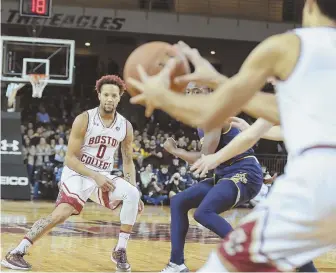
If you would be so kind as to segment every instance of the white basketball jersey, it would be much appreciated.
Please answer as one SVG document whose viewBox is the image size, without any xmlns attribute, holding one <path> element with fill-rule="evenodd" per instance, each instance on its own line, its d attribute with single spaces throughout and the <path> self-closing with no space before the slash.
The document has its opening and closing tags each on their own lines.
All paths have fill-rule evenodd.
<svg viewBox="0 0 336 273">
<path fill-rule="evenodd" d="M 87 129 L 83 146 L 81 148 L 81 156 L 80 161 L 85 164 L 86 167 L 96 171 L 109 172 L 113 169 L 114 157 L 115 153 L 119 146 L 119 145 L 125 138 L 127 130 L 127 120 L 123 116 L 116 112 L 115 118 L 111 126 L 107 127 L 103 123 L 99 112 L 99 108 L 95 108 L 87 111 L 88 115 L 88 122 Z"/>
<path fill-rule="evenodd" d="M 297 65 L 288 80 L 277 82 L 276 88 L 281 120 L 281 124 L 288 153 L 293 156 L 310 147 L 322 145 L 336 145 L 336 28 L 308 28 L 294 30 L 294 32 L 301 40 L 301 53 Z"/>
</svg>

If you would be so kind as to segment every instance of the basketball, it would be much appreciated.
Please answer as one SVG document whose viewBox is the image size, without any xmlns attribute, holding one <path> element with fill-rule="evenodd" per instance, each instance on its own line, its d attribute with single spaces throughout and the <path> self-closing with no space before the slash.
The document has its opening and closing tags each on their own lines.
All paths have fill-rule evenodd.
<svg viewBox="0 0 336 273">
<path fill-rule="evenodd" d="M 142 65 L 147 74 L 151 76 L 159 73 L 167 61 L 172 57 L 177 56 L 177 51 L 171 44 L 164 42 L 159 41 L 155 41 L 144 44 L 135 49 L 130 55 L 127 60 L 125 64 L 123 74 L 124 80 L 126 80 L 130 77 L 139 80 L 139 75 L 137 69 L 137 65 Z M 184 84 L 180 84 L 178 85 L 173 82 L 174 78 L 189 73 L 190 69 L 187 59 L 183 59 L 183 60 L 179 62 L 174 70 L 171 75 L 171 84 L 170 88 L 177 92 L 184 92 L 186 85 Z M 128 84 L 127 86 L 127 90 L 130 95 L 133 96 L 137 95 L 139 92 L 133 87 Z"/>
</svg>

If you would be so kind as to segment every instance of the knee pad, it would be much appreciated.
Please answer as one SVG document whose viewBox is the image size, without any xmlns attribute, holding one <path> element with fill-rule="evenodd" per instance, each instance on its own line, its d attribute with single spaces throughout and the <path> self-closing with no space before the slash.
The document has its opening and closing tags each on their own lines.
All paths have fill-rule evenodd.
<svg viewBox="0 0 336 273">
<path fill-rule="evenodd" d="M 126 195 L 123 201 L 123 203 L 120 214 L 120 218 L 121 224 L 130 225 L 134 225 L 138 212 L 138 206 L 140 198 L 140 194 L 136 187 L 130 185 L 125 194 Z"/>
<path fill-rule="evenodd" d="M 140 199 L 140 194 L 137 188 L 136 187 L 131 185 L 127 191 L 127 192 L 126 200 L 130 202 L 134 202 L 138 203 Z"/>
</svg>

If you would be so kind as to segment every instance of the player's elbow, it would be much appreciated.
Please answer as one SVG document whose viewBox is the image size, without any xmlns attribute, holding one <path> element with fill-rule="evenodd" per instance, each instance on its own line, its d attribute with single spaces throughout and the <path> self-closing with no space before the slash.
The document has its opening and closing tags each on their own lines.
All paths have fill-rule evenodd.
<svg viewBox="0 0 336 273">
<path fill-rule="evenodd" d="M 64 164 L 70 168 L 72 168 L 74 163 L 74 160 L 75 156 L 68 153 L 67 153 L 64 160 Z"/>
<path fill-rule="evenodd" d="M 124 158 L 123 160 L 123 164 L 124 168 L 130 169 L 128 168 L 133 168 L 135 167 L 134 163 L 132 159 L 127 157 L 128 158 Z"/>
<path fill-rule="evenodd" d="M 72 160 L 70 160 L 68 155 L 66 155 L 64 159 L 64 164 L 69 167 L 70 167 L 71 161 Z"/>
</svg>

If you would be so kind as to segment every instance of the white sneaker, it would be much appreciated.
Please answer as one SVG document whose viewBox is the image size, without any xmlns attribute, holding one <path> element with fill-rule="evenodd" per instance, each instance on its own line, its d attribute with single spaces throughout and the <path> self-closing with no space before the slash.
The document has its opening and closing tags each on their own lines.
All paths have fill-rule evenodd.
<svg viewBox="0 0 336 273">
<path fill-rule="evenodd" d="M 174 264 L 176 263 L 169 262 L 167 265 L 161 272 L 189 272 L 189 270 L 185 264 L 180 265 Z"/>
</svg>

